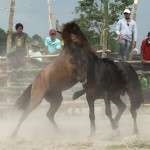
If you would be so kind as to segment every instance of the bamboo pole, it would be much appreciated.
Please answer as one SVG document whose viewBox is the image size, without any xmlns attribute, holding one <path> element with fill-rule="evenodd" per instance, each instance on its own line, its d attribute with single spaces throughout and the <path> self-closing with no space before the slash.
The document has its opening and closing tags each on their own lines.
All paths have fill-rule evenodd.
<svg viewBox="0 0 150 150">
<path fill-rule="evenodd" d="M 53 16 L 52 11 L 52 0 L 48 0 L 48 17 L 49 29 L 52 29 L 53 28 L 52 17 Z"/>
<path fill-rule="evenodd" d="M 13 22 L 15 11 L 15 0 L 11 0 L 10 3 L 10 8 L 9 17 L 8 28 L 7 43 L 7 54 L 11 52 L 12 44 L 12 38 L 13 26 Z"/>
</svg>

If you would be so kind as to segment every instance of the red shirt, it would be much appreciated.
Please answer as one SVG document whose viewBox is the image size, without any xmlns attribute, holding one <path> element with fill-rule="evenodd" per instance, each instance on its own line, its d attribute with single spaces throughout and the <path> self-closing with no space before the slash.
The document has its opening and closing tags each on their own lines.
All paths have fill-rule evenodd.
<svg viewBox="0 0 150 150">
<path fill-rule="evenodd" d="M 149 62 L 150 58 L 150 44 L 147 43 L 147 38 L 144 40 L 143 41 L 141 47 L 142 56 L 144 60 L 148 60 Z"/>
</svg>

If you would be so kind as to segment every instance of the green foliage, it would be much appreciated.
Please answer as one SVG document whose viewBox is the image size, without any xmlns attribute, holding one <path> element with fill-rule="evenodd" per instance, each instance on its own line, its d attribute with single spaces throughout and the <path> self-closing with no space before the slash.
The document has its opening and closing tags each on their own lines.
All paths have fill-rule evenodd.
<svg viewBox="0 0 150 150">
<path fill-rule="evenodd" d="M 44 41 L 40 35 L 36 34 L 32 36 L 32 42 L 34 42 L 38 43 L 39 47 L 43 48 L 44 46 Z"/>
<path fill-rule="evenodd" d="M 134 1 L 132 0 L 80 0 L 78 1 L 78 5 L 76 8 L 76 12 L 79 16 L 78 22 L 82 29 L 86 34 L 92 44 L 97 47 L 99 44 L 99 48 L 100 46 L 101 35 L 104 29 L 107 30 L 108 34 L 108 39 L 107 37 L 108 43 L 108 48 L 115 50 L 117 46 L 115 41 L 114 39 L 115 35 L 112 30 L 112 27 L 120 17 L 124 9 L 132 5 Z M 108 12 L 105 10 L 107 7 L 103 7 L 108 5 Z M 106 13 L 108 13 L 109 14 L 107 16 Z M 105 29 L 106 27 L 107 24 L 107 29 Z M 106 25 L 106 21 L 108 22 Z"/>
</svg>

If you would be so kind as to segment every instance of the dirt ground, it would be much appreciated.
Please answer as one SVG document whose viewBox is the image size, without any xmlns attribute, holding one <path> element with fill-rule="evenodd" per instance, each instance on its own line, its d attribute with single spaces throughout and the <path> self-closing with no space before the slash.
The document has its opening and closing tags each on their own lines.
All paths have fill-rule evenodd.
<svg viewBox="0 0 150 150">
<path fill-rule="evenodd" d="M 104 105 L 102 99 L 97 106 L 96 104 L 96 123 L 97 129 L 95 137 L 89 137 L 89 127 L 90 127 L 88 115 L 88 108 L 86 104 L 84 108 L 82 108 L 82 113 L 77 109 L 73 114 L 70 108 L 67 113 L 64 113 L 62 108 L 57 114 L 55 118 L 60 130 L 57 134 L 53 129 L 49 121 L 46 116 L 46 112 L 48 111 L 49 105 L 44 103 L 40 106 L 33 112 L 31 114 L 22 126 L 17 137 L 13 138 L 10 136 L 13 130 L 16 125 L 19 118 L 19 111 L 14 112 L 13 110 L 6 111 L 5 113 L 1 114 L 0 121 L 0 150 L 131 150 L 146 150 L 150 149 L 150 107 L 142 106 L 138 113 L 138 123 L 140 134 L 136 136 L 132 134 L 132 119 L 128 109 L 126 111 L 121 119 L 120 123 L 120 127 L 118 133 L 112 131 L 109 121 L 105 115 L 104 110 Z M 117 111 L 114 108 L 113 106 L 113 111 Z M 84 97 L 80 100 L 83 101 Z M 120 130 L 120 135 L 118 134 Z"/>
</svg>

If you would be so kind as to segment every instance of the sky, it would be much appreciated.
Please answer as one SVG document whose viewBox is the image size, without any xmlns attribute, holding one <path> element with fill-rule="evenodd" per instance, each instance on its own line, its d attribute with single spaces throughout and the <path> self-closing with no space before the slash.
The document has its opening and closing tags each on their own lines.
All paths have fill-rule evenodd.
<svg viewBox="0 0 150 150">
<path fill-rule="evenodd" d="M 48 15 L 47 0 L 16 0 L 16 14 L 14 22 L 14 24 L 18 22 L 22 22 L 25 26 L 24 30 L 31 35 L 35 34 L 39 34 L 43 36 L 44 37 L 47 35 L 48 31 Z M 150 11 L 149 7 L 150 5 L 150 0 L 138 0 L 140 1 L 137 13 L 138 36 L 138 43 L 140 43 L 150 29 Z M 77 6 L 77 4 L 78 0 L 54 0 L 54 13 L 55 15 L 61 23 L 64 23 L 68 21 L 73 20 L 76 16 L 75 14 L 71 14 L 74 12 L 75 6 Z M 9 4 L 10 0 L 0 0 L 0 28 L 7 29 L 8 23 L 8 18 Z"/>
<path fill-rule="evenodd" d="M 35 34 L 35 33 L 39 34 L 43 36 L 46 36 L 48 32 L 48 11 L 47 0 L 16 0 L 16 14 L 14 20 L 14 24 L 18 22 L 20 22 L 24 24 L 24 30 L 31 35 Z M 61 23 L 63 23 L 72 20 L 76 16 L 73 13 L 78 0 L 54 0 L 54 13 L 55 15 Z M 10 0 L 0 0 L 0 28 L 7 29 L 8 23 L 8 16 Z"/>
</svg>

